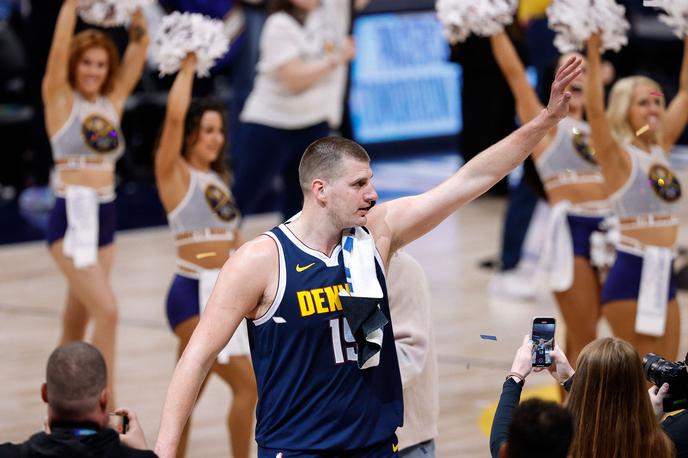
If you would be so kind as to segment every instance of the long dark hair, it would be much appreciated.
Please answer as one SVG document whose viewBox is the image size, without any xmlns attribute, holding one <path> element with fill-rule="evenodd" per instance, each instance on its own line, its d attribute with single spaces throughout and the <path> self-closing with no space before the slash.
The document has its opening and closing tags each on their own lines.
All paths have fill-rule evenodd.
<svg viewBox="0 0 688 458">
<path fill-rule="evenodd" d="M 307 12 L 297 7 L 293 4 L 291 0 L 269 0 L 268 12 L 271 16 L 271 14 L 283 11 L 293 17 L 302 27 L 305 23 Z"/>
<path fill-rule="evenodd" d="M 222 127 L 225 134 L 225 143 L 221 146 L 221 151 L 217 158 L 210 164 L 210 168 L 214 171 L 228 184 L 231 180 L 231 172 L 227 165 L 227 155 L 226 150 L 228 143 L 227 138 L 226 125 L 225 106 L 217 100 L 208 98 L 197 100 L 193 100 L 189 108 L 185 119 L 182 150 L 182 157 L 188 160 L 188 156 L 192 145 L 197 141 L 202 117 L 207 112 L 216 112 L 220 114 L 222 121 Z"/>
</svg>

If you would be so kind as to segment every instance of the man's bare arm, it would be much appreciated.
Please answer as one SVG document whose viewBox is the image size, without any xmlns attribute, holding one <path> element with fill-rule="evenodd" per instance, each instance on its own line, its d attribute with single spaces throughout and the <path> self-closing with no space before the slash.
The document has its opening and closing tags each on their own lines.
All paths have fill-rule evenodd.
<svg viewBox="0 0 688 458">
<path fill-rule="evenodd" d="M 266 237 L 260 237 L 243 245 L 224 265 L 200 321 L 195 330 L 175 369 L 167 393 L 162 413 L 159 433 L 154 451 L 162 458 L 175 457 L 181 434 L 195 403 L 200 388 L 217 355 L 227 343 L 243 318 L 251 313 L 260 303 L 266 289 L 277 272 L 277 249 L 273 241 Z"/>
<path fill-rule="evenodd" d="M 459 208 L 475 199 L 493 186 L 524 160 L 530 153 L 536 144 L 563 118 L 568 114 L 568 104 L 571 94 L 564 91 L 568 84 L 580 74 L 580 60 L 572 57 L 559 70 L 552 86 L 550 98 L 547 108 L 541 111 L 539 115 L 508 136 L 479 154 L 443 183 L 421 195 L 394 200 L 374 208 L 369 215 L 369 225 L 375 236 L 380 249 L 380 244 L 388 246 L 390 253 L 427 233 Z"/>
</svg>

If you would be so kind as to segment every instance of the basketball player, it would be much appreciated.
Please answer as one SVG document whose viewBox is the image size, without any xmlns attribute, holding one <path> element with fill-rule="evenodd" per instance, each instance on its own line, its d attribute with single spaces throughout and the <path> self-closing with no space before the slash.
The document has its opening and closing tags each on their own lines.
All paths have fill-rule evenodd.
<svg viewBox="0 0 688 458">
<path fill-rule="evenodd" d="M 259 458 L 339 456 L 352 457 L 396 457 L 398 448 L 393 432 L 402 423 L 403 409 L 401 384 L 391 325 L 384 326 L 379 364 L 359 370 L 355 344 L 346 324 L 336 292 L 347 284 L 341 240 L 344 229 L 365 225 L 375 243 L 375 276 L 384 294 L 379 307 L 389 321 L 384 269 L 391 253 L 433 229 L 455 211 L 486 191 L 523 160 L 543 136 L 567 114 L 570 95 L 563 89 L 580 74 L 580 59 L 572 58 L 560 69 L 553 84 L 548 107 L 529 123 L 474 158 L 444 183 L 421 195 L 394 200 L 372 208 L 378 197 L 371 181 L 372 173 L 366 151 L 353 141 L 334 137 L 319 139 L 306 149 L 299 165 L 299 180 L 305 197 L 302 212 L 287 222 L 243 245 L 224 265 L 207 306 L 175 370 L 164 405 L 156 452 L 162 458 L 174 457 L 179 439 L 201 384 L 215 358 L 245 316 L 248 320 L 249 339 L 259 395 L 256 432 Z"/>
</svg>

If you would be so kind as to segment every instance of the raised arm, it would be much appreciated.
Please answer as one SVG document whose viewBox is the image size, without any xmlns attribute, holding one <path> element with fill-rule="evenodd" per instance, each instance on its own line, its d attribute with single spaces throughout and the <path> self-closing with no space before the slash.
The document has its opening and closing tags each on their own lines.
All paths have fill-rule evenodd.
<svg viewBox="0 0 688 458">
<path fill-rule="evenodd" d="M 369 225 L 376 237 L 377 246 L 390 253 L 427 233 L 458 209 L 484 193 L 505 176 L 527 157 L 538 142 L 568 113 L 570 94 L 564 91 L 568 84 L 580 74 L 580 60 L 572 57 L 559 69 L 552 87 L 548 107 L 540 112 L 535 118 L 497 143 L 479 154 L 457 171 L 454 175 L 438 186 L 421 195 L 390 201 L 372 209 L 369 215 Z"/>
<path fill-rule="evenodd" d="M 191 100 L 195 69 L 197 60 L 195 54 L 189 54 L 182 62 L 181 67 L 168 94 L 166 111 L 162 133 L 158 149 L 155 155 L 155 171 L 156 177 L 159 182 L 169 176 L 183 160 L 181 155 L 184 131 L 184 122 Z"/>
<path fill-rule="evenodd" d="M 121 115 L 125 101 L 137 85 L 143 71 L 146 59 L 146 54 L 150 39 L 148 33 L 146 20 L 140 7 L 133 13 L 129 31 L 129 42 L 123 57 L 122 62 L 114 82 L 114 87 L 109 97 L 112 102 Z"/>
<path fill-rule="evenodd" d="M 587 45 L 587 53 L 588 61 L 586 79 L 585 97 L 587 118 L 591 128 L 591 140 L 599 164 L 604 174 L 611 191 L 619 188 L 620 182 L 616 182 L 616 177 L 625 178 L 630 170 L 630 163 L 627 155 L 621 152 L 621 148 L 612 135 L 612 129 L 606 115 L 604 103 L 604 93 L 601 72 L 601 63 L 600 52 L 601 42 L 598 34 L 593 34 L 589 39 Z"/>
<path fill-rule="evenodd" d="M 242 246 L 224 265 L 207 305 L 195 330 L 175 369 L 167 393 L 161 417 L 160 429 L 154 451 L 162 458 L 172 458 L 176 456 L 180 436 L 192 410 L 200 388 L 219 351 L 227 344 L 243 317 L 251 313 L 260 303 L 271 275 L 277 275 L 265 266 L 277 266 L 277 249 L 273 241 L 266 237 L 260 237 Z"/>
<path fill-rule="evenodd" d="M 526 123 L 534 118 L 541 112 L 544 107 L 540 102 L 534 90 L 527 79 L 525 69 L 513 45 L 506 32 L 502 31 L 491 36 L 490 40 L 492 51 L 496 61 L 510 88 L 512 93 L 515 97 L 517 113 L 522 123 Z"/>
<path fill-rule="evenodd" d="M 684 45 L 678 92 L 669 105 L 665 116 L 664 127 L 663 149 L 668 152 L 676 142 L 685 128 L 688 117 L 688 34 L 684 39 Z"/>
<path fill-rule="evenodd" d="M 69 92 L 70 88 L 68 77 L 68 63 L 71 43 L 77 20 L 76 4 L 76 0 L 64 0 L 57 19 L 42 85 L 42 93 L 45 104 L 49 107 L 55 100 L 55 98 Z"/>
</svg>

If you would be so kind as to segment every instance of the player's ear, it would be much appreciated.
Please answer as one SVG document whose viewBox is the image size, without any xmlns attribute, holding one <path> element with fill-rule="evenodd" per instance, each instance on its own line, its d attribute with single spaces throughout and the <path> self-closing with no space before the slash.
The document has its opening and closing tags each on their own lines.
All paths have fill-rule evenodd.
<svg viewBox="0 0 688 458">
<path fill-rule="evenodd" d="M 324 206 L 327 201 L 326 191 L 325 193 L 327 183 L 322 179 L 314 179 L 311 183 L 311 193 L 320 206 Z"/>
</svg>

